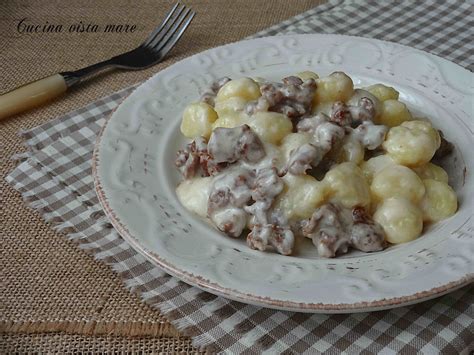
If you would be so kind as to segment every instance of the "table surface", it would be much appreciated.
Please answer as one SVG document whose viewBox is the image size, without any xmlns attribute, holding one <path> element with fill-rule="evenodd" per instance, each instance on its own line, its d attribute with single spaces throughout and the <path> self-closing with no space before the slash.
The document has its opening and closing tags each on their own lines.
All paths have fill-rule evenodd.
<svg viewBox="0 0 474 355">
<path fill-rule="evenodd" d="M 67 349 L 133 351 L 148 349 L 163 352 L 196 352 L 189 339 L 181 336 L 172 325 L 155 310 L 140 302 L 137 296 L 126 290 L 118 276 L 108 267 L 83 251 L 43 221 L 39 214 L 26 206 L 19 193 L 6 184 L 4 178 L 16 163 L 8 158 L 14 154 L 25 150 L 17 133 L 21 129 L 31 128 L 127 86 L 144 80 L 165 67 L 185 57 L 211 47 L 239 40 L 324 2 L 320 0 L 276 0 L 255 2 L 251 0 L 187 0 L 186 4 L 196 10 L 198 16 L 166 61 L 146 70 L 135 72 L 119 71 L 97 77 L 49 105 L 9 119 L 0 123 L 2 153 L 1 175 L 1 228 L 3 245 L 0 264 L 2 282 L 0 286 L 0 352 L 63 352 Z M 138 45 L 157 24 L 172 5 L 172 1 L 160 0 L 146 0 L 135 2 L 120 0 L 58 2 L 25 0 L 0 2 L 0 95 L 24 83 L 58 72 L 77 69 L 126 51 Z M 133 33 L 68 33 L 68 26 L 82 23 L 86 25 L 128 24 L 138 26 Z M 18 25 L 22 18 L 27 25 L 40 25 L 39 33 L 18 33 Z M 43 33 L 40 28 L 45 24 L 64 25 L 62 33 Z"/>
</svg>

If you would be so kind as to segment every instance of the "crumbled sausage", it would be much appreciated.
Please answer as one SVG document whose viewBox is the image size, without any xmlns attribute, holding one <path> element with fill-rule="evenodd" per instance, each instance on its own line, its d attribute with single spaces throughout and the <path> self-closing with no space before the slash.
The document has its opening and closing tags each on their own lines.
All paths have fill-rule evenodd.
<svg viewBox="0 0 474 355">
<path fill-rule="evenodd" d="M 301 146 L 292 151 L 289 158 L 287 165 L 287 171 L 294 175 L 302 175 L 306 173 L 306 171 L 318 165 L 321 161 L 323 157 L 323 153 L 322 149 L 315 145 L 310 143 Z"/>
<path fill-rule="evenodd" d="M 243 209 L 239 208 L 230 207 L 224 209 L 218 210 L 212 215 L 211 219 L 214 223 L 218 229 L 230 236 L 236 238 L 240 237 L 242 233 L 246 226 L 247 220 L 247 215 Z"/>
<path fill-rule="evenodd" d="M 287 172 L 296 175 L 304 174 L 309 168 L 318 166 L 324 159 L 326 154 L 332 150 L 335 146 L 339 146 L 344 138 L 346 133 L 345 128 L 330 121 L 330 118 L 324 114 L 319 114 L 315 116 L 302 119 L 296 126 L 298 132 L 303 132 L 312 134 L 313 138 L 311 142 L 300 147 L 291 152 L 289 159 L 285 168 L 281 173 L 282 176 Z"/>
<path fill-rule="evenodd" d="M 347 253 L 349 245 L 349 237 L 340 214 L 342 209 L 333 204 L 326 204 L 316 209 L 311 218 L 302 222 L 302 229 L 303 235 L 312 239 L 313 243 L 317 248 L 319 255 L 323 257 L 335 257 L 337 252 Z"/>
<path fill-rule="evenodd" d="M 214 129 L 208 144 L 208 151 L 215 163 L 233 163 L 241 159 L 247 162 L 254 163 L 262 159 L 265 155 L 263 144 L 256 134 L 252 131 L 248 125 L 241 125 L 243 126 L 232 128 L 225 128 L 221 127 Z"/>
<path fill-rule="evenodd" d="M 216 177 L 208 201 L 208 216 L 214 222 L 218 229 L 233 237 L 239 237 L 247 225 L 248 218 L 252 217 L 251 230 L 247 237 L 247 242 L 250 247 L 261 250 L 274 249 L 285 256 L 291 253 L 294 242 L 294 237 L 292 232 L 281 216 L 277 218 L 272 214 L 269 218 L 269 211 L 274 199 L 283 189 L 283 184 L 275 168 L 267 168 L 256 171 L 237 166 L 226 174 Z"/>
<path fill-rule="evenodd" d="M 252 224 L 267 224 L 268 222 L 267 213 L 271 206 L 275 197 L 283 190 L 284 185 L 280 177 L 278 176 L 276 168 L 264 168 L 257 172 L 252 188 L 252 198 L 255 202 L 251 205 L 244 207 L 245 211 L 253 216 Z"/>
<path fill-rule="evenodd" d="M 292 252 L 294 241 L 294 235 L 283 216 L 278 216 L 274 214 L 269 215 L 271 206 L 276 196 L 280 194 L 284 186 L 275 168 L 267 168 L 259 171 L 257 174 L 252 192 L 252 198 L 255 202 L 252 205 L 244 207 L 245 211 L 252 215 L 252 229 L 247 238 L 247 243 L 251 248 L 261 250 L 274 249 L 281 254 L 288 255 Z"/>
<path fill-rule="evenodd" d="M 361 123 L 365 121 L 373 121 L 377 115 L 381 113 L 382 104 L 374 95 L 367 91 L 362 89 L 355 89 L 351 98 L 347 102 L 348 107 L 352 117 L 354 127 Z"/>
<path fill-rule="evenodd" d="M 342 141 L 345 135 L 345 129 L 329 122 L 324 122 L 316 128 L 314 136 L 316 140 L 316 144 L 326 153 L 330 151 L 333 146 Z"/>
<path fill-rule="evenodd" d="M 309 133 L 314 135 L 314 131 L 315 132 L 317 127 L 324 122 L 329 122 L 330 118 L 330 117 L 323 113 L 320 113 L 316 115 L 311 117 L 305 118 L 301 120 L 297 123 L 296 128 L 298 132 L 304 132 Z"/>
<path fill-rule="evenodd" d="M 243 208 L 251 201 L 252 193 L 252 187 L 254 183 L 255 176 L 253 171 L 234 166 L 231 171 L 216 177 L 212 186 L 208 201 L 208 216 L 220 230 L 233 237 L 240 236 L 247 223 L 247 214 Z"/>
<path fill-rule="evenodd" d="M 354 129 L 349 129 L 354 138 L 356 138 L 363 146 L 369 150 L 374 150 L 381 146 L 383 142 L 388 131 L 388 127 L 384 125 L 376 125 L 371 121 L 364 121 Z"/>
<path fill-rule="evenodd" d="M 332 107 L 331 112 L 330 121 L 341 126 L 351 126 L 356 127 L 360 124 L 364 122 L 368 121 L 372 122 L 375 116 L 375 105 L 371 98 L 366 97 L 362 97 L 358 100 L 356 105 L 348 105 L 340 101 L 335 102 Z"/>
<path fill-rule="evenodd" d="M 333 104 L 331 111 L 330 121 L 340 126 L 347 126 L 351 124 L 352 122 L 352 116 L 350 111 L 347 105 L 340 101 L 338 101 Z"/>
<path fill-rule="evenodd" d="M 275 249 L 279 253 L 283 255 L 291 255 L 294 244 L 294 236 L 292 231 L 288 228 L 283 228 L 277 225 L 267 224 L 269 225 L 255 225 L 247 237 L 247 243 L 250 248 L 262 251 L 270 249 Z"/>
<path fill-rule="evenodd" d="M 218 79 L 211 83 L 211 85 L 203 92 L 201 96 L 200 101 L 204 102 L 214 107 L 215 103 L 215 98 L 218 92 L 227 82 L 231 81 L 231 79 L 227 77 L 223 77 L 219 79 Z"/>
<path fill-rule="evenodd" d="M 367 252 L 382 250 L 386 247 L 384 232 L 382 226 L 375 222 L 363 207 L 357 206 L 352 209 L 351 241 L 351 245 L 356 249 Z"/>
<path fill-rule="evenodd" d="M 335 257 L 337 253 L 347 253 L 349 246 L 365 252 L 378 251 L 384 249 L 386 245 L 384 232 L 381 226 L 372 220 L 372 219 L 362 207 L 356 207 L 351 211 L 335 204 L 329 203 L 320 207 L 315 211 L 310 219 L 302 222 L 302 231 L 303 235 L 312 239 L 314 244 L 317 248 L 319 255 L 325 257 Z"/>
<path fill-rule="evenodd" d="M 282 83 L 263 83 L 260 88 L 262 96 L 257 100 L 248 104 L 246 112 L 250 115 L 256 112 L 265 110 L 282 113 L 293 119 L 301 117 L 311 112 L 312 101 L 317 86 L 315 79 L 310 79 L 303 81 L 300 78 L 293 76 L 282 79 Z"/>
<path fill-rule="evenodd" d="M 440 146 L 435 153 L 434 158 L 435 160 L 439 160 L 442 159 L 453 152 L 454 149 L 454 145 L 452 143 L 445 139 L 443 132 L 440 130 L 438 130 L 441 139 L 441 143 Z"/>
<path fill-rule="evenodd" d="M 277 173 L 277 169 L 273 167 L 259 170 L 256 177 L 255 182 L 253 186 L 252 197 L 255 201 L 267 201 L 268 208 L 269 208 L 273 200 L 283 189 L 283 183 Z"/>
<path fill-rule="evenodd" d="M 185 179 L 191 178 L 197 175 L 201 167 L 201 176 L 209 176 L 210 174 L 208 170 L 209 158 L 207 150 L 207 145 L 206 141 L 204 137 L 198 137 L 190 143 L 184 149 L 177 152 L 177 157 L 175 161 L 175 165 L 179 168 L 183 175 Z"/>
<path fill-rule="evenodd" d="M 370 116 L 370 118 L 362 119 L 360 120 L 373 120 L 374 117 L 376 113 L 375 104 L 372 99 L 371 99 L 367 97 L 362 97 L 359 101 L 359 107 L 365 109 Z"/>
<path fill-rule="evenodd" d="M 342 127 L 329 121 L 328 116 L 323 114 L 315 115 L 317 116 L 302 119 L 296 126 L 298 132 L 304 132 L 313 134 L 314 140 L 312 143 L 322 149 L 325 154 L 330 151 L 333 146 L 344 138 L 345 134 L 345 129 Z"/>
<path fill-rule="evenodd" d="M 356 125 L 366 121 L 373 121 L 375 117 L 376 112 L 374 103 L 371 98 L 365 97 L 361 97 L 359 100 L 357 105 L 352 105 L 348 106 L 352 119 L 353 124 Z"/>
</svg>

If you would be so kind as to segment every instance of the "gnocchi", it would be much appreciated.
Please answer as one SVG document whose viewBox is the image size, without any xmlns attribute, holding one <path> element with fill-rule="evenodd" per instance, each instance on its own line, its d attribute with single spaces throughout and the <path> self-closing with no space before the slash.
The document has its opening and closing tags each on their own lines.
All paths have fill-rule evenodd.
<svg viewBox="0 0 474 355">
<path fill-rule="evenodd" d="M 426 194 L 421 203 L 421 207 L 423 214 L 423 220 L 430 222 L 437 222 L 453 215 L 457 209 L 457 199 L 456 194 L 452 188 L 447 183 L 431 179 L 425 179 L 423 182 L 426 190 Z"/>
<path fill-rule="evenodd" d="M 216 112 L 211 106 L 203 102 L 191 104 L 185 108 L 180 128 L 183 135 L 189 138 L 193 138 L 203 136 L 207 138 L 210 136 L 212 129 L 212 124 L 216 121 L 218 117 Z"/>
<path fill-rule="evenodd" d="M 316 80 L 319 79 L 319 75 L 311 71 L 304 71 L 296 74 L 296 76 L 302 79 L 303 80 L 312 79 Z"/>
<path fill-rule="evenodd" d="M 398 100 L 399 96 L 399 92 L 392 87 L 387 86 L 382 84 L 376 84 L 366 88 L 366 90 L 370 92 L 373 95 L 379 100 L 383 102 L 387 100 Z"/>
<path fill-rule="evenodd" d="M 386 234 L 387 241 L 394 244 L 404 243 L 416 239 L 421 234 L 423 227 L 422 211 L 408 199 L 397 197 L 393 197 L 386 200 L 379 206 L 374 214 L 374 220 L 382 226 Z"/>
<path fill-rule="evenodd" d="M 396 164 L 394 160 L 388 155 L 380 155 L 363 162 L 361 165 L 362 172 L 368 183 L 371 184 L 374 176 L 380 171 L 386 167 L 390 165 Z"/>
<path fill-rule="evenodd" d="M 351 162 L 344 162 L 336 166 L 327 173 L 323 181 L 326 182 L 329 188 L 331 199 L 336 200 L 341 203 L 345 208 L 351 208 L 357 206 L 369 207 L 370 203 L 370 196 L 369 187 L 364 177 L 360 168 L 355 164 Z"/>
<path fill-rule="evenodd" d="M 245 109 L 247 102 L 244 98 L 236 96 L 228 98 L 228 99 L 216 102 L 214 108 L 219 117 L 221 117 L 228 114 L 233 114 L 239 112 L 243 112 Z"/>
<path fill-rule="evenodd" d="M 283 138 L 287 135 L 292 132 L 293 126 L 291 121 L 288 117 L 283 114 L 275 112 L 256 112 L 251 118 L 247 120 L 247 123 L 260 138 L 265 142 L 271 143 L 277 145 L 278 145 Z"/>
<path fill-rule="evenodd" d="M 185 207 L 192 212 L 204 218 L 207 217 L 207 209 L 208 197 L 211 185 L 212 179 L 211 177 L 201 177 L 183 181 L 177 188 L 176 191 L 178 198 L 183 205 Z"/>
<path fill-rule="evenodd" d="M 238 79 L 232 80 L 225 84 L 218 92 L 216 98 L 216 102 L 223 101 L 233 97 L 238 97 L 248 101 L 254 100 L 261 96 L 260 92 L 260 88 L 258 84 L 253 80 L 249 78 L 242 78 Z"/>
<path fill-rule="evenodd" d="M 428 179 L 432 179 L 438 181 L 443 182 L 447 184 L 449 178 L 447 172 L 441 167 L 437 165 L 430 162 L 426 164 L 412 169 L 418 174 L 418 176 L 423 180 Z"/>
<path fill-rule="evenodd" d="M 364 88 L 355 88 L 352 78 L 339 71 L 322 78 L 312 71 L 304 71 L 275 83 L 260 77 L 233 79 L 225 77 L 216 81 L 201 95 L 200 102 L 192 103 L 185 108 L 180 127 L 182 134 L 191 140 L 184 148 L 179 150 L 175 162 L 184 179 L 176 189 L 177 197 L 185 208 L 213 224 L 216 228 L 229 236 L 237 238 L 246 230 L 248 247 L 264 251 L 270 249 L 284 255 L 291 255 L 296 238 L 310 237 L 318 254 L 323 257 L 334 257 L 353 248 L 365 252 L 374 252 L 387 248 L 387 243 L 396 244 L 408 242 L 419 237 L 425 224 L 438 222 L 455 214 L 458 207 L 456 192 L 448 185 L 448 173 L 431 160 L 440 156 L 441 136 L 428 119 L 414 118 L 409 109 L 399 98 L 400 93 L 394 88 L 380 83 Z M 450 146 L 443 138 L 443 146 Z"/>
<path fill-rule="evenodd" d="M 398 164 L 415 167 L 420 166 L 428 163 L 432 158 L 437 150 L 440 146 L 440 137 L 438 132 L 433 128 L 429 122 L 419 120 L 403 122 L 400 126 L 392 127 L 389 131 L 383 144 L 385 150 Z"/>
<path fill-rule="evenodd" d="M 317 180 L 310 175 L 297 176 L 289 174 L 284 177 L 285 188 L 275 203 L 275 207 L 281 210 L 285 217 L 290 220 L 298 220 L 311 217 L 311 216 L 315 209 L 324 203 L 328 192 L 326 184 Z"/>
<path fill-rule="evenodd" d="M 246 117 L 242 114 L 236 113 L 232 113 L 234 114 L 229 114 L 223 115 L 213 122 L 212 126 L 212 130 L 213 130 L 220 127 L 228 128 L 232 128 L 240 126 L 246 122 Z"/>
<path fill-rule="evenodd" d="M 425 193 L 425 188 L 422 181 L 414 171 L 404 166 L 394 164 L 390 165 L 378 172 L 374 177 L 370 188 L 372 193 L 377 201 L 385 200 L 391 197 L 403 197 L 415 203 L 420 202 Z"/>
<path fill-rule="evenodd" d="M 405 104 L 397 100 L 390 99 L 383 101 L 381 113 L 377 123 L 385 125 L 389 127 L 393 127 L 398 126 L 404 122 L 412 119 L 412 116 Z"/>
<path fill-rule="evenodd" d="M 346 101 L 352 96 L 354 88 L 352 80 L 349 76 L 342 72 L 335 72 L 327 77 L 316 80 L 317 84 L 317 88 L 315 96 L 313 101 L 313 105 L 326 102 L 342 101 Z"/>
</svg>

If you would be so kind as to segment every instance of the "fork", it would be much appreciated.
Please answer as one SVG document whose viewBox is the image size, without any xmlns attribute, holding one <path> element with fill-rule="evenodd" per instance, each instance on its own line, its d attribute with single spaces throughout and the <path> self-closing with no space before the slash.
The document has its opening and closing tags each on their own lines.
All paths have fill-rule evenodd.
<svg viewBox="0 0 474 355">
<path fill-rule="evenodd" d="M 183 34 L 195 16 L 195 12 L 180 3 L 176 3 L 159 26 L 153 30 L 143 43 L 137 48 L 109 59 L 75 71 L 61 72 L 20 87 L 0 96 L 0 119 L 5 118 L 42 104 L 62 94 L 72 87 L 99 71 L 109 68 L 115 69 L 136 70 L 147 68 L 161 61 L 174 46 Z"/>
</svg>

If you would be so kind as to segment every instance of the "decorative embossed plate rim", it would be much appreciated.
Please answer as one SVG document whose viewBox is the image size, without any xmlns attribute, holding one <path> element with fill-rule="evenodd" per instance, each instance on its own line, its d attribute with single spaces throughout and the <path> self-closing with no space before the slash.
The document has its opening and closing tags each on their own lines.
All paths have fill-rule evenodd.
<svg viewBox="0 0 474 355">
<path fill-rule="evenodd" d="M 134 248 L 160 267 L 184 281 L 213 293 L 239 301 L 274 308 L 306 312 L 335 313 L 371 311 L 411 304 L 439 296 L 472 282 L 474 274 L 473 200 L 473 179 L 474 159 L 468 149 L 474 140 L 471 102 L 474 90 L 472 73 L 446 60 L 415 49 L 388 42 L 356 37 L 333 35 L 290 35 L 243 41 L 205 51 L 173 65 L 154 76 L 135 90 L 114 112 L 99 135 L 93 157 L 93 174 L 99 200 L 115 228 Z M 176 148 L 183 142 L 177 133 L 180 115 L 185 104 L 197 97 L 198 91 L 213 79 L 222 75 L 279 77 L 305 69 L 311 69 L 324 74 L 337 70 L 344 70 L 359 83 L 385 82 L 398 88 L 404 101 L 415 111 L 421 110 L 428 113 L 449 138 L 456 137 L 456 157 L 447 167 L 451 180 L 460 198 L 460 209 L 455 216 L 431 227 L 421 239 L 383 252 L 329 260 L 310 257 L 287 257 L 250 250 L 234 240 L 224 237 L 183 208 L 174 194 L 174 185 L 179 180 L 171 164 Z M 442 120 L 448 113 L 453 122 Z"/>
</svg>

